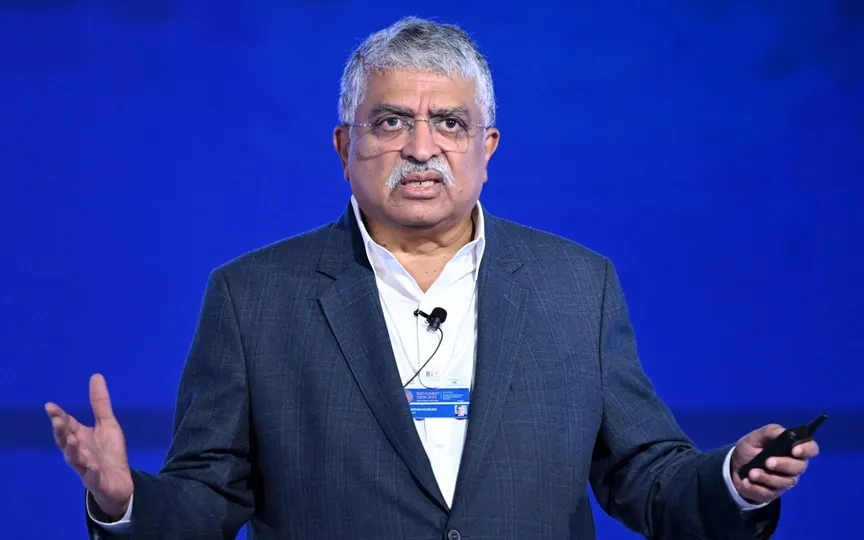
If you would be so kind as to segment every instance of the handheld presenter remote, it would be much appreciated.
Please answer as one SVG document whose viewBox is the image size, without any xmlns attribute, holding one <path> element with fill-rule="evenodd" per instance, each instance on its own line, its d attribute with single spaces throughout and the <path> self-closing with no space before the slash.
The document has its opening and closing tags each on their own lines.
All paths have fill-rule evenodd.
<svg viewBox="0 0 864 540">
<path fill-rule="evenodd" d="M 784 430 L 778 437 L 772 441 L 754 458 L 739 469 L 739 475 L 742 479 L 746 478 L 751 470 L 757 468 L 765 470 L 766 461 L 771 457 L 792 457 L 792 449 L 799 444 L 812 440 L 816 431 L 829 415 L 823 413 L 809 424 Z"/>
</svg>

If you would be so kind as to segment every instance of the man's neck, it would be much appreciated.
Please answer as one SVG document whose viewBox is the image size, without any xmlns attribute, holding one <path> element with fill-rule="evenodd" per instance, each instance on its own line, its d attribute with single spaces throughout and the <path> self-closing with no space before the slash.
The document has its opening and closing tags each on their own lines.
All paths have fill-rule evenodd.
<svg viewBox="0 0 864 540">
<path fill-rule="evenodd" d="M 448 227 L 441 226 L 435 230 L 401 229 L 392 229 L 364 218 L 364 221 L 369 236 L 377 243 L 389 251 L 414 279 L 422 291 L 427 291 L 442 272 L 444 268 L 460 249 L 471 241 L 475 235 L 475 222 L 473 214 Z"/>
<path fill-rule="evenodd" d="M 365 224 L 369 235 L 377 243 L 392 253 L 398 258 L 402 256 L 415 260 L 444 257 L 448 259 L 460 249 L 475 237 L 475 224 L 472 214 L 452 225 L 439 227 L 427 230 L 402 228 L 396 229 L 384 226 L 366 219 Z"/>
</svg>

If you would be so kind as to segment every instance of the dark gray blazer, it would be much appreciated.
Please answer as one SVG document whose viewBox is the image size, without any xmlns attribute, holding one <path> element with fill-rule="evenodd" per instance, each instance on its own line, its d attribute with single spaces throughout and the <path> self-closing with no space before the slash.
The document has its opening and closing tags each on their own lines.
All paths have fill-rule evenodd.
<svg viewBox="0 0 864 540">
<path fill-rule="evenodd" d="M 172 445 L 160 474 L 134 473 L 133 537 L 137 539 L 217 540 L 233 538 L 244 523 L 250 522 L 250 537 L 262 540 L 316 539 L 327 540 L 530 540 L 595 538 L 588 486 L 608 513 L 646 537 L 668 539 L 729 539 L 765 537 L 775 528 L 780 504 L 742 515 L 729 494 L 720 472 L 728 447 L 700 453 L 680 429 L 642 371 L 619 282 L 610 261 L 570 241 L 485 214 L 487 245 L 479 276 L 478 354 L 467 437 L 452 510 L 440 493 L 402 391 L 372 271 L 350 206 L 337 222 L 249 253 L 215 270 L 209 280 L 198 325 L 180 384 Z M 109 537 L 90 522 L 91 536 Z"/>
</svg>

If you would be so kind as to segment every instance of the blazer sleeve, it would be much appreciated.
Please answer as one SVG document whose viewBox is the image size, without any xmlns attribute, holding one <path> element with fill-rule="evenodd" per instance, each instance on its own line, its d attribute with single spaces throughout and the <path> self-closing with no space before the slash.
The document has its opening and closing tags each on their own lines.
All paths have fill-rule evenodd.
<svg viewBox="0 0 864 540">
<path fill-rule="evenodd" d="M 234 539 L 253 513 L 254 499 L 250 479 L 252 475 L 249 395 L 245 360 L 236 312 L 226 280 L 218 270 L 212 273 L 208 282 L 197 326 L 181 379 L 175 413 L 173 439 L 161 471 L 157 475 L 133 470 L 134 492 L 131 529 L 122 538 L 173 540 L 203 540 Z M 90 538 L 122 537 L 104 530 L 88 519 Z"/>
<path fill-rule="evenodd" d="M 722 474 L 725 457 L 731 446 L 701 453 L 681 430 L 667 406 L 659 399 L 638 358 L 634 334 L 617 274 L 611 262 L 606 261 L 599 347 L 604 411 L 602 424 L 594 451 L 591 472 L 591 485 L 600 506 L 611 516 L 647 538 L 662 539 L 732 539 L 767 538 L 773 533 L 779 518 L 779 501 L 758 510 L 742 512 L 729 493 Z"/>
</svg>

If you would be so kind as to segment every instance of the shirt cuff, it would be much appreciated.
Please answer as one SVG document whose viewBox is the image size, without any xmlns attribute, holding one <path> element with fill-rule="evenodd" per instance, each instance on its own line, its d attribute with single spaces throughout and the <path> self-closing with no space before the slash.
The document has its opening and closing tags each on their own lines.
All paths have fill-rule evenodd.
<svg viewBox="0 0 864 540">
<path fill-rule="evenodd" d="M 737 503 L 741 510 L 746 511 L 755 510 L 764 507 L 768 503 L 754 504 L 747 501 L 740 495 L 735 487 L 731 477 L 731 469 L 730 465 L 731 461 L 731 457 L 735 447 L 733 446 L 728 453 L 724 461 L 722 475 L 732 498 Z"/>
<path fill-rule="evenodd" d="M 103 515 L 100 511 L 94 512 L 91 506 L 92 496 L 88 489 L 87 496 L 87 503 L 86 505 L 88 516 L 95 524 L 108 531 L 117 532 L 122 532 L 131 529 L 132 521 L 131 521 L 134 493 L 130 498 L 126 513 L 124 515 L 120 520 L 114 522 L 108 523 L 99 520 L 94 517 L 95 512 L 101 515 Z"/>
</svg>

